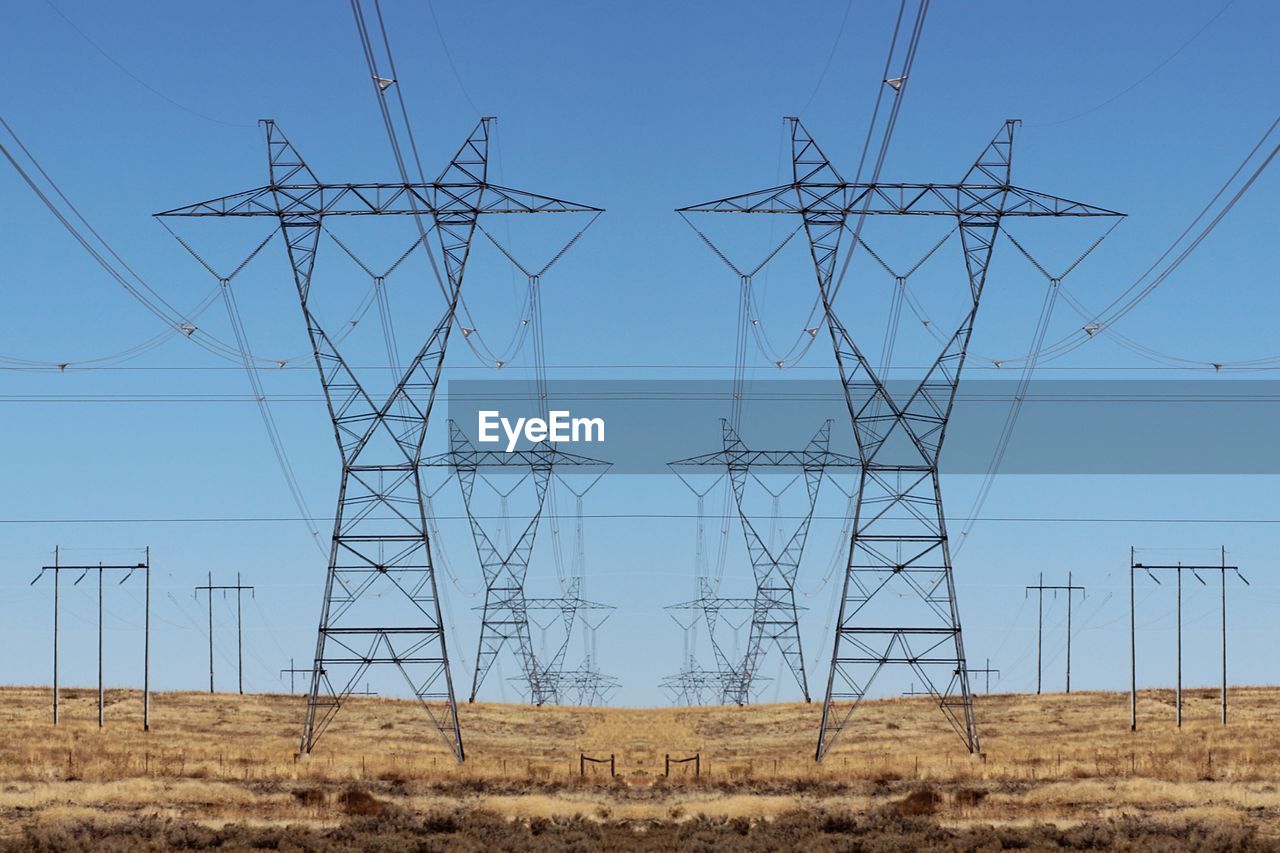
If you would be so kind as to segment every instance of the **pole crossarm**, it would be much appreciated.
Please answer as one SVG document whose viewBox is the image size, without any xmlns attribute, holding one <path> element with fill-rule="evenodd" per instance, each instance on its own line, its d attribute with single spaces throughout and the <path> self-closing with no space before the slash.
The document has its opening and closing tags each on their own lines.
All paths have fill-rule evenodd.
<svg viewBox="0 0 1280 853">
<path fill-rule="evenodd" d="M 157 216 L 170 217 L 229 216 L 233 217 L 294 215 L 317 216 L 411 215 L 433 216 L 466 214 L 475 215 L 525 213 L 600 213 L 601 208 L 540 195 L 486 182 L 458 184 L 333 184 L 317 183 L 270 185 L 161 212 Z"/>
<path fill-rule="evenodd" d="M 459 761 L 465 759 L 432 554 L 420 463 L 450 335 L 456 323 L 464 277 L 479 217 L 491 214 L 599 214 L 599 208 L 490 183 L 488 169 L 492 117 L 483 117 L 432 183 L 323 183 L 273 120 L 264 120 L 269 178 L 264 186 L 164 211 L 158 217 L 272 217 L 280 228 L 342 462 L 342 472 L 300 752 L 308 755 L 372 665 L 395 667 L 449 749 Z M 419 227 L 419 237 L 439 279 L 445 305 L 436 324 L 426 323 L 425 338 L 405 365 L 390 364 L 397 381 L 389 395 L 377 398 L 338 346 L 342 339 L 327 332 L 311 304 L 313 275 L 326 216 L 413 215 Z"/>
<path fill-rule="evenodd" d="M 680 215 L 729 213 L 797 215 L 805 230 L 824 319 L 831 339 L 856 443 L 859 486 L 816 756 L 821 762 L 844 731 L 883 668 L 893 663 L 909 666 L 972 753 L 980 750 L 964 650 L 938 472 L 939 458 L 997 236 L 1004 217 L 1119 217 L 1116 211 L 1016 186 L 1011 176 L 1016 120 L 1007 120 L 960 181 L 941 183 L 850 183 L 839 173 L 798 118 L 790 117 L 792 180 L 788 183 L 681 208 Z M 968 308 L 953 333 L 938 332 L 943 347 L 914 388 L 891 394 L 882 375 L 887 367 L 874 362 L 845 327 L 834 304 L 844 272 L 861 238 L 861 223 L 864 216 L 941 216 L 954 218 L 964 264 Z"/>
</svg>

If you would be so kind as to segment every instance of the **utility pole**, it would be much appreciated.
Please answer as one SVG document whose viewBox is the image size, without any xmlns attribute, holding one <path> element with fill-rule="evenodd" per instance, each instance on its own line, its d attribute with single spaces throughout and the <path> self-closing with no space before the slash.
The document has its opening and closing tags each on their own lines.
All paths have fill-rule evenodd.
<svg viewBox="0 0 1280 853">
<path fill-rule="evenodd" d="M 104 726 L 104 703 L 103 642 L 103 577 L 104 573 L 102 563 L 98 564 L 98 620 L 97 624 L 98 630 L 98 723 L 100 729 Z"/>
<path fill-rule="evenodd" d="M 149 687 L 150 617 L 151 574 L 150 555 L 150 549 L 147 545 L 145 552 L 145 585 L 144 608 L 144 676 L 143 699 L 143 723 L 144 731 L 149 731 L 150 694 Z"/>
<path fill-rule="evenodd" d="M 1026 591 L 1037 590 L 1039 599 L 1039 616 L 1037 632 L 1037 694 L 1041 694 L 1042 682 L 1042 654 L 1043 596 L 1045 591 L 1053 591 L 1056 597 L 1057 591 L 1064 591 L 1067 597 L 1066 650 L 1066 692 L 1070 694 L 1071 656 L 1072 596 L 1075 591 L 1080 591 L 1083 595 L 1086 588 L 1081 585 L 1073 585 L 1073 575 L 1069 571 L 1067 584 L 1063 585 L 1046 585 L 1043 581 L 1043 573 L 1040 573 L 1039 584 L 1026 586 Z"/>
<path fill-rule="evenodd" d="M 240 573 L 237 573 L 235 584 L 214 585 L 209 571 L 207 585 L 194 587 L 196 596 L 201 591 L 205 591 L 208 599 L 209 651 L 209 692 L 214 694 L 214 642 L 212 592 L 216 590 L 223 591 L 224 597 L 228 591 L 234 591 L 236 595 L 238 653 L 238 692 L 243 695 L 243 645 L 242 622 L 242 592 L 246 590 L 253 592 L 253 585 L 242 585 Z"/>
<path fill-rule="evenodd" d="M 969 674 L 984 674 L 985 678 L 985 682 L 984 693 L 989 694 L 990 690 L 990 677 L 992 673 L 999 675 L 1000 669 L 994 669 L 990 667 L 990 659 L 987 657 L 984 668 L 969 668 Z"/>
<path fill-rule="evenodd" d="M 290 657 L 290 668 L 280 670 L 281 677 L 286 673 L 290 675 L 290 692 L 292 695 L 295 691 L 295 674 L 302 674 L 310 675 L 312 671 L 311 667 L 305 668 L 296 668 L 293 657 Z"/>
<path fill-rule="evenodd" d="M 64 571 L 77 571 L 82 574 L 72 583 L 77 586 L 92 570 L 98 573 L 98 614 L 97 629 L 98 673 L 97 681 L 98 705 L 98 724 L 100 728 L 105 726 L 105 690 L 104 671 L 105 649 L 104 614 L 104 576 L 107 571 L 118 570 L 127 572 L 120 582 L 126 582 L 135 570 L 143 569 L 146 576 L 144 611 L 143 731 L 149 731 L 149 658 L 150 598 L 150 556 L 149 547 L 145 549 L 145 561 L 132 564 L 110 564 L 99 562 L 95 564 L 65 565 L 61 562 L 60 546 L 56 546 L 54 565 L 43 566 L 30 585 L 34 585 L 48 572 L 52 572 L 54 577 L 53 650 L 53 722 L 56 726 L 60 722 L 59 645 L 60 617 L 60 574 Z"/>
<path fill-rule="evenodd" d="M 1136 706 L 1136 641 L 1134 589 L 1133 574 L 1140 569 L 1144 571 L 1159 585 L 1156 571 L 1172 571 L 1176 573 L 1176 638 L 1175 643 L 1176 677 L 1175 701 L 1176 715 L 1176 726 L 1180 728 L 1182 723 L 1182 571 L 1189 571 L 1203 585 L 1207 586 L 1198 571 L 1220 571 L 1220 589 L 1221 683 L 1220 718 L 1223 725 L 1227 724 L 1227 645 L 1226 574 L 1233 571 L 1240 580 L 1250 585 L 1237 566 L 1227 565 L 1225 559 L 1225 546 L 1220 546 L 1220 560 L 1218 564 L 1185 564 L 1181 562 L 1163 565 L 1146 564 L 1137 562 L 1131 547 L 1130 586 L 1131 670 L 1131 731 L 1136 731 L 1137 725 Z"/>
</svg>

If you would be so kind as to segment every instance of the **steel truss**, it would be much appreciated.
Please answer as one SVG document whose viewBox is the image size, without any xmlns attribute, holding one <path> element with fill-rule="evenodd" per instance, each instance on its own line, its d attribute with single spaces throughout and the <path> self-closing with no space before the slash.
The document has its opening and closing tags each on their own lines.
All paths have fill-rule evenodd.
<svg viewBox="0 0 1280 853">
<path fill-rule="evenodd" d="M 908 665 L 920 678 L 971 753 L 980 750 L 966 663 L 938 476 L 938 460 L 999 227 L 1005 217 L 1117 217 L 1117 212 L 1013 186 L 1010 177 L 1016 120 L 1007 121 L 959 183 L 849 183 L 838 173 L 798 119 L 790 117 L 793 179 L 788 184 L 680 209 L 681 213 L 791 214 L 802 219 L 858 449 L 860 487 L 816 754 L 819 761 L 827 755 L 885 665 Z M 890 394 L 878 369 L 850 336 L 833 307 L 842 235 L 864 216 L 953 216 L 960 234 L 971 306 L 920 382 L 906 395 Z M 903 600 L 915 602 L 914 613 L 904 614 Z"/>
<path fill-rule="evenodd" d="M 615 678 L 602 674 L 589 654 L 576 669 L 565 670 L 565 662 L 575 626 L 580 622 L 585 630 L 598 628 L 616 608 L 611 605 L 588 601 L 581 598 L 582 578 L 575 577 L 570 580 L 562 595 L 556 597 L 526 598 L 524 602 L 527 614 L 548 613 L 552 617 L 544 623 L 535 618 L 529 619 L 544 632 L 558 625 L 562 631 L 559 642 L 554 651 L 536 657 L 539 684 L 552 703 L 573 705 L 593 705 L 603 703 L 620 684 Z M 533 696 L 533 680 L 524 675 L 512 679 L 520 682 L 528 695 Z M 596 613 L 598 617 L 593 621 L 588 614 Z"/>
<path fill-rule="evenodd" d="M 604 468 L 609 463 L 560 451 L 550 444 L 539 444 L 529 449 L 506 452 L 477 449 L 453 421 L 449 421 L 450 451 L 421 460 L 421 467 L 449 467 L 457 476 L 486 587 L 479 644 L 469 701 L 473 703 L 496 658 L 508 642 L 514 642 L 531 702 L 536 705 L 558 702 L 557 670 L 563 665 L 563 653 L 552 662 L 539 663 L 533 647 L 528 616 L 532 601 L 539 607 L 566 599 L 526 600 L 524 587 L 537 530 L 552 480 L 553 469 L 571 467 Z M 526 469 L 534 487 L 534 508 L 518 537 L 509 545 L 499 543 L 496 531 L 487 530 L 481 517 L 473 509 L 474 486 L 480 470 Z M 575 606 L 605 607 L 575 600 Z"/>
<path fill-rule="evenodd" d="M 698 621 L 703 621 L 711 645 L 716 666 L 715 670 L 703 669 L 692 649 L 686 648 L 684 664 L 679 672 L 664 679 L 659 685 L 676 703 L 690 705 L 701 705 L 711 703 L 726 704 L 741 685 L 742 660 L 738 658 L 737 631 L 751 619 L 756 603 L 755 597 L 728 597 L 718 595 L 717 584 L 709 577 L 698 577 L 699 597 L 694 600 L 666 606 L 666 611 L 685 633 L 687 639 L 696 630 Z M 735 631 L 734 645 L 727 650 L 717 631 L 723 624 Z M 725 614 L 746 614 L 736 622 Z"/>
<path fill-rule="evenodd" d="M 272 120 L 265 121 L 270 181 L 266 186 L 166 211 L 160 217 L 270 217 L 279 222 L 342 461 L 342 475 L 300 751 L 308 755 L 363 675 L 374 664 L 396 667 L 451 751 L 460 762 L 464 756 L 430 545 L 420 468 L 423 444 L 461 291 L 466 265 L 479 217 L 492 214 L 600 213 L 598 208 L 491 184 L 487 174 L 491 117 L 482 118 L 435 182 L 363 184 L 322 183 Z M 434 231 L 443 261 L 445 308 L 441 317 L 401 374 L 388 398 L 375 400 L 310 307 L 312 274 L 326 216 L 413 215 L 425 245 Z"/>
<path fill-rule="evenodd" d="M 745 603 L 732 599 L 719 599 L 706 586 L 698 602 L 706 617 L 708 630 L 721 671 L 733 674 L 725 680 L 722 702 L 743 705 L 751 701 L 753 680 L 757 679 L 767 643 L 775 643 L 808 703 L 810 696 L 802 650 L 795 596 L 795 583 L 824 472 L 830 467 L 858 467 L 857 459 L 829 451 L 831 421 L 826 421 L 803 450 L 770 451 L 750 450 L 727 420 L 722 420 L 723 450 L 670 463 L 673 468 L 713 466 L 726 468 L 746 541 L 756 588 L 754 599 L 750 599 L 751 627 L 745 654 L 740 660 L 730 660 L 715 639 L 714 630 L 720 610 L 740 608 Z M 805 484 L 807 505 L 793 531 L 777 549 L 761 531 L 761 522 L 750 515 L 744 502 L 749 477 L 760 468 L 799 470 Z"/>
</svg>

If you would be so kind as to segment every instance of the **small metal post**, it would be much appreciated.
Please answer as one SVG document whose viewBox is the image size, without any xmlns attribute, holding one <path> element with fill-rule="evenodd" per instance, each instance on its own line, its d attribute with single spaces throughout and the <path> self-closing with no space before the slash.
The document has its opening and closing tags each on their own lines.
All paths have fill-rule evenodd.
<svg viewBox="0 0 1280 853">
<path fill-rule="evenodd" d="M 611 777 L 616 776 L 615 755 L 611 753 L 610 758 L 610 769 Z"/>
<path fill-rule="evenodd" d="M 665 760 L 664 777 L 669 777 L 670 773 L 670 755 L 665 753 Z"/>
</svg>

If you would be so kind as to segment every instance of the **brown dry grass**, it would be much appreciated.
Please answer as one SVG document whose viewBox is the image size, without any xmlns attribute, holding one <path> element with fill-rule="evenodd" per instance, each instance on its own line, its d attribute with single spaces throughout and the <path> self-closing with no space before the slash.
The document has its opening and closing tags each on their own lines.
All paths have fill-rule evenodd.
<svg viewBox="0 0 1280 853">
<path fill-rule="evenodd" d="M 469 760 L 458 766 L 424 724 L 421 710 L 405 701 L 351 698 L 309 761 L 295 759 L 303 699 L 285 695 L 161 694 L 153 697 L 151 733 L 140 731 L 140 695 L 133 691 L 109 691 L 106 730 L 97 730 L 93 691 L 67 691 L 60 727 L 50 725 L 48 688 L 0 688 L 0 842 L 37 844 L 39 833 L 64 833 L 41 843 L 54 848 L 113 837 L 111 826 L 196 826 L 215 833 L 234 825 L 261 833 L 287 826 L 315 835 L 317 850 L 358 821 L 373 821 L 412 834 L 413 821 L 475 821 L 514 819 L 524 833 L 542 825 L 643 829 L 651 842 L 660 827 L 701 827 L 739 839 L 817 819 L 811 831 L 840 839 L 844 822 L 919 821 L 925 833 L 1026 832 L 1047 821 L 1065 833 L 1100 827 L 1155 828 L 1165 848 L 1206 833 L 1225 832 L 1224 850 L 1280 840 L 1280 688 L 1234 689 L 1231 726 L 1216 723 L 1216 695 L 1195 690 L 1185 703 L 1186 725 L 1175 732 L 1168 691 L 1141 695 L 1139 732 L 1128 732 L 1127 695 L 1093 693 L 977 697 L 984 756 L 971 759 L 928 699 L 906 698 L 867 703 L 835 752 L 820 766 L 812 761 L 819 707 L 802 705 L 639 709 L 557 708 L 480 704 L 460 708 Z M 608 779 L 607 766 L 589 766 L 587 779 L 578 776 L 578 753 L 618 756 L 618 779 Z M 683 764 L 662 779 L 663 756 L 702 755 L 702 777 Z M 146 844 L 159 849 L 183 844 L 165 831 Z M 786 842 L 770 837 L 761 849 L 787 849 Z M 443 846 L 465 848 L 460 835 Z"/>
</svg>

